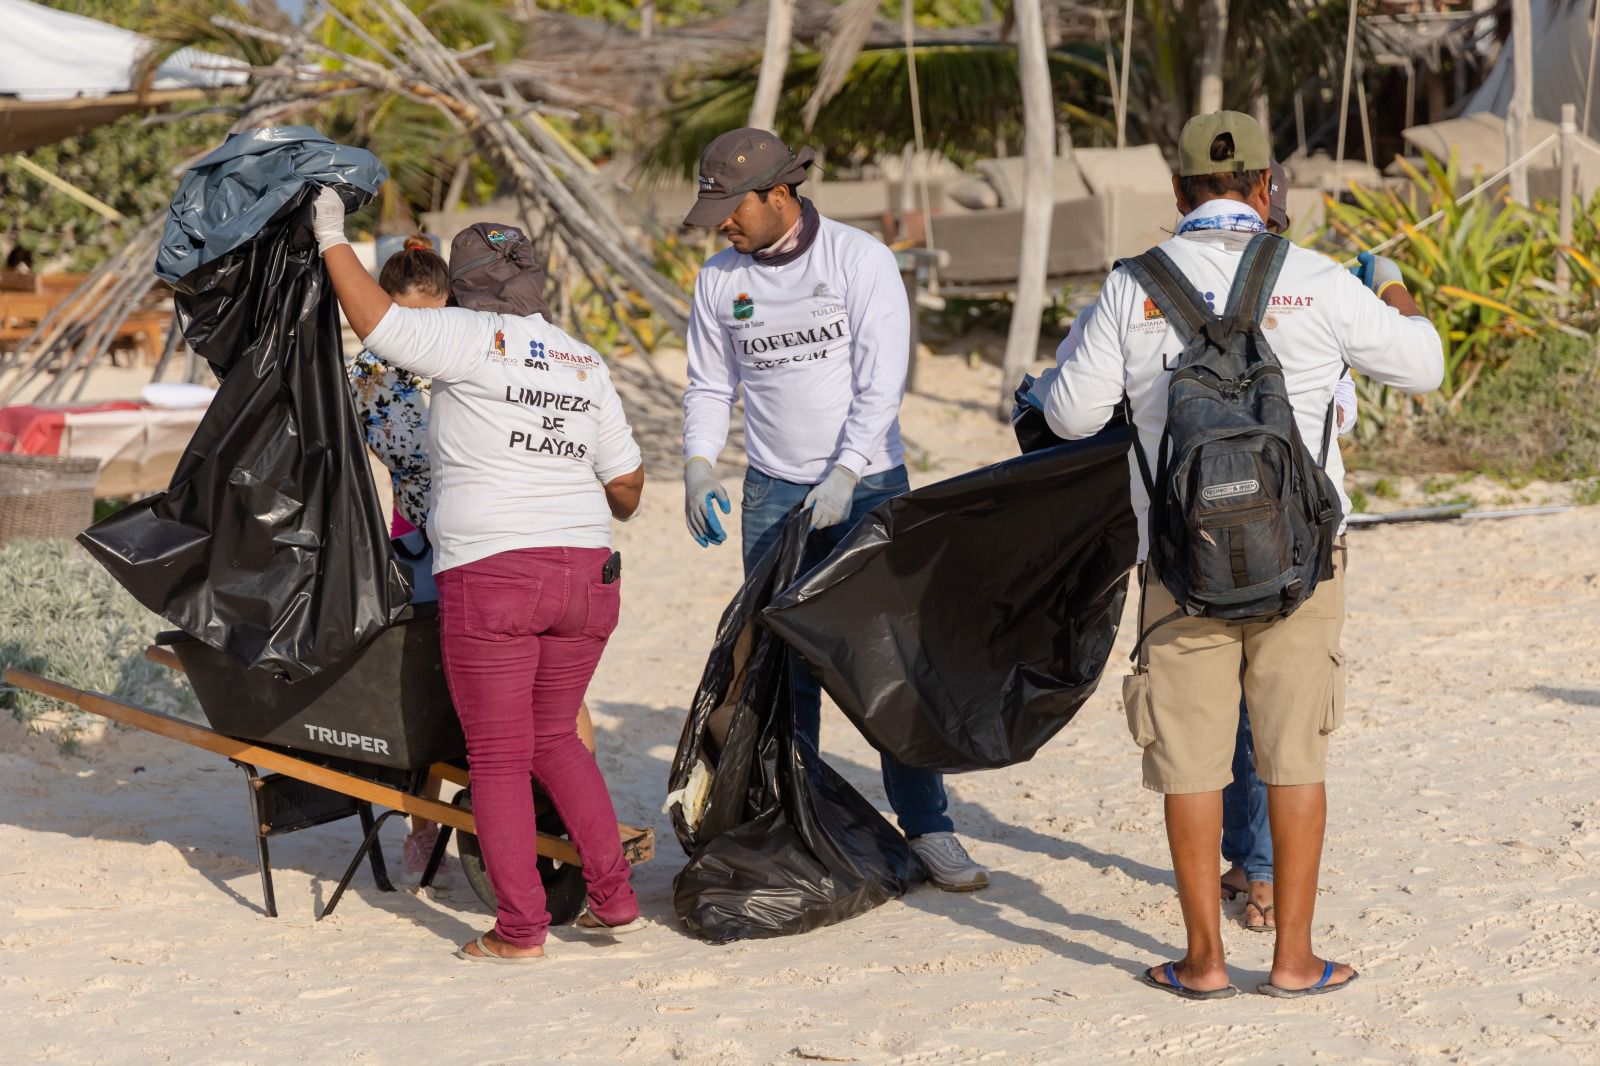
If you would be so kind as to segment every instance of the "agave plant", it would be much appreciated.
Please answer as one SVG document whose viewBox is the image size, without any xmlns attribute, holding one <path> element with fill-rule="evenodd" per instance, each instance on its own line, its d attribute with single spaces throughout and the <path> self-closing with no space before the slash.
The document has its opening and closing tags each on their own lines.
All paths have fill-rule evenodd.
<svg viewBox="0 0 1600 1066">
<path fill-rule="evenodd" d="M 1557 240 L 1556 204 L 1545 202 L 1527 208 L 1510 200 L 1503 188 L 1457 204 L 1462 175 L 1454 155 L 1446 162 L 1427 157 L 1423 171 L 1402 160 L 1410 184 L 1380 189 L 1351 187 L 1352 202 L 1327 201 L 1328 229 L 1340 250 L 1373 248 L 1402 233 L 1407 239 L 1388 252 L 1399 266 L 1409 288 L 1437 328 L 1444 346 L 1445 372 L 1440 394 L 1451 410 L 1457 406 L 1483 374 L 1492 373 L 1506 360 L 1515 340 L 1550 328 L 1573 332 L 1591 324 L 1600 287 L 1600 268 L 1594 260 L 1600 213 L 1600 198 L 1576 213 L 1574 244 L 1563 248 Z M 1406 407 L 1401 398 L 1375 383 L 1363 382 L 1362 390 L 1374 431 Z M 1574 289 L 1564 295 L 1553 283 L 1558 255 L 1573 264 Z M 1442 217 L 1425 227 L 1423 221 L 1436 214 Z"/>
</svg>

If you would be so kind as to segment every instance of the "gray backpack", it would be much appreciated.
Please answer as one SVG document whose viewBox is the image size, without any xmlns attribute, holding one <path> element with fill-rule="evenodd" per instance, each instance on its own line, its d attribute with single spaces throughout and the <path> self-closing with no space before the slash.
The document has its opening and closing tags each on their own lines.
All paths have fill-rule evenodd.
<svg viewBox="0 0 1600 1066">
<path fill-rule="evenodd" d="M 538 313 L 549 319 L 550 313 L 544 294 L 546 276 L 544 268 L 537 260 L 534 247 L 521 230 L 513 226 L 495 223 L 475 223 L 457 234 L 452 241 L 449 268 L 451 293 L 457 305 L 476 310 L 494 312 L 520 317 Z"/>
<path fill-rule="evenodd" d="M 1217 317 L 1160 247 L 1120 263 L 1142 286 L 1185 343 L 1168 383 L 1168 412 L 1153 475 L 1148 458 L 1136 438 L 1135 453 L 1150 499 L 1149 562 L 1184 614 L 1259 623 L 1287 616 L 1311 596 L 1319 581 L 1331 573 L 1332 548 L 1340 517 L 1339 495 L 1323 469 L 1334 425 L 1331 403 L 1324 429 L 1321 456 L 1313 460 L 1298 430 L 1282 370 L 1260 325 L 1289 246 L 1282 238 L 1264 232 L 1252 239 L 1239 264 L 1223 315 Z"/>
</svg>

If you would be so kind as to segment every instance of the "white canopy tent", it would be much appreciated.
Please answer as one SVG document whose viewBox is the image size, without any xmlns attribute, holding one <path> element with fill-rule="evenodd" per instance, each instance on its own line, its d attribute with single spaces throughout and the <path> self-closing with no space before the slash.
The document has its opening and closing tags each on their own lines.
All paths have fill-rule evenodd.
<svg viewBox="0 0 1600 1066">
<path fill-rule="evenodd" d="M 1592 2 L 1557 2 L 1553 0 L 1531 0 L 1533 93 L 1532 110 L 1534 118 L 1549 123 L 1559 122 L 1562 104 L 1576 104 L 1581 132 L 1594 133 L 1600 126 L 1600 77 L 1600 69 L 1591 76 L 1591 53 L 1596 44 L 1591 34 L 1596 7 Z M 1488 77 L 1462 110 L 1465 115 L 1487 113 L 1505 118 L 1514 90 L 1514 49 L 1509 37 Z M 1581 129 L 1586 114 L 1590 120 L 1587 132 Z"/>
<path fill-rule="evenodd" d="M 244 84 L 247 74 L 240 67 L 239 61 L 190 49 L 179 51 L 160 65 L 146 84 L 137 84 L 138 63 L 155 43 L 132 31 L 23 0 L 0 0 L 0 149 L 0 153 L 22 151 L 58 140 L 135 112 L 201 96 L 205 90 Z"/>
</svg>

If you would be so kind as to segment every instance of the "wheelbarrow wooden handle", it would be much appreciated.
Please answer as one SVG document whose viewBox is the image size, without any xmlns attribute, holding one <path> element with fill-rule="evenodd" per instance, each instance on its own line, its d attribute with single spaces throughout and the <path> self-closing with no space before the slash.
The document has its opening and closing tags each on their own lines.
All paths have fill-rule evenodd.
<svg viewBox="0 0 1600 1066">
<path fill-rule="evenodd" d="M 129 704 L 95 692 L 80 689 L 30 672 L 12 668 L 4 672 L 6 683 L 77 706 L 82 710 L 245 763 L 272 770 L 333 791 L 475 834 L 475 822 L 472 813 L 446 803 L 421 797 L 221 734 L 170 715 Z M 576 849 L 567 841 L 541 833 L 537 840 L 537 853 L 561 862 L 582 865 Z M 626 839 L 640 831 L 621 826 L 618 833 Z M 628 840 L 637 853 L 638 840 Z"/>
<path fill-rule="evenodd" d="M 654 858 L 654 833 L 652 829 L 619 824 L 618 829 L 627 860 L 634 865 L 649 861 Z M 564 862 L 577 862 L 576 852 L 567 841 L 541 834 L 538 845 L 539 854 Z M 147 660 L 180 673 L 184 672 L 183 666 L 175 652 L 165 645 L 154 644 L 147 647 L 144 656 Z M 469 786 L 468 771 L 446 763 L 436 763 L 430 770 L 431 777 L 463 787 Z M 420 816 L 461 828 L 455 823 L 424 814 Z M 400 808 L 414 814 L 410 808 Z"/>
</svg>

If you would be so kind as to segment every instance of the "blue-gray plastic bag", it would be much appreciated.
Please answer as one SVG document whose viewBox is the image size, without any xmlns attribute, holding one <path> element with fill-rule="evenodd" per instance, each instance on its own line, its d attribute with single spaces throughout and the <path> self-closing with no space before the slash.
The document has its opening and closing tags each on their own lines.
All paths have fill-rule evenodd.
<svg viewBox="0 0 1600 1066">
<path fill-rule="evenodd" d="M 129 506 L 86 530 L 78 539 L 137 600 L 204 643 L 292 682 L 351 659 L 408 606 L 409 576 L 394 559 L 345 375 L 339 312 L 311 230 L 312 201 L 321 185 L 334 186 L 351 209 L 368 201 L 388 175 L 371 153 L 332 142 L 305 126 L 237 133 L 187 174 L 174 198 L 156 269 L 173 287 L 181 327 L 190 347 L 209 362 L 222 383 L 165 491 Z"/>
</svg>

